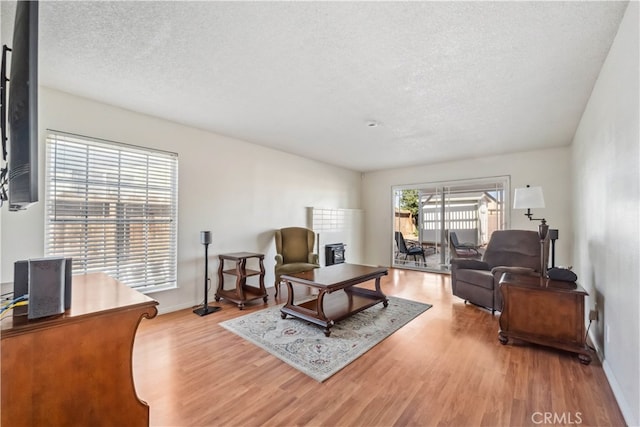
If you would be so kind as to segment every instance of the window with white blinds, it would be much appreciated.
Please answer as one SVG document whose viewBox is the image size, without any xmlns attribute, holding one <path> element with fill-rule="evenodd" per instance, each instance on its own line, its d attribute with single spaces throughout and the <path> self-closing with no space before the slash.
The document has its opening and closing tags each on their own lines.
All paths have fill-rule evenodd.
<svg viewBox="0 0 640 427">
<path fill-rule="evenodd" d="M 46 194 L 45 253 L 49 256 L 64 256 L 73 258 L 73 274 L 103 272 L 142 292 L 154 291 L 176 287 L 177 253 L 177 154 L 154 150 L 48 130 L 46 142 Z"/>
</svg>

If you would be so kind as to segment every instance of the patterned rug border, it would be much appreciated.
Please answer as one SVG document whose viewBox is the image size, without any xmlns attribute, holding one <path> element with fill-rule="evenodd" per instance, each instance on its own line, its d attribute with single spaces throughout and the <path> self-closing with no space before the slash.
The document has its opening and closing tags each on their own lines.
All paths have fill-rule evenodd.
<svg viewBox="0 0 640 427">
<path fill-rule="evenodd" d="M 280 309 L 284 304 L 274 306 L 218 323 L 224 328 L 257 346 L 291 366 L 318 381 L 323 382 L 338 372 L 417 317 L 431 308 L 431 304 L 424 303 L 393 296 L 388 296 L 390 306 L 386 308 L 379 304 L 336 323 L 331 329 L 332 333 L 330 337 L 325 337 L 320 327 L 309 322 L 289 316 L 284 321 L 280 316 Z M 298 322 L 290 328 L 282 327 L 278 329 L 286 333 L 287 329 L 295 330 L 300 329 L 309 329 L 312 335 L 305 338 L 300 338 L 287 343 L 277 344 L 265 340 L 262 336 L 252 335 L 250 331 L 240 328 L 248 319 L 265 317 L 273 313 L 272 325 L 264 327 L 267 331 L 276 329 L 279 322 Z M 327 343 L 340 347 L 346 347 L 343 355 L 348 359 L 317 366 L 307 361 L 294 358 L 287 349 L 291 347 L 303 347 L 305 343 L 319 349 Z M 389 320 L 388 329 L 363 335 L 367 342 L 362 345 L 357 343 L 345 346 L 341 334 L 353 340 L 361 338 L 357 333 L 346 328 L 350 326 L 357 326 L 356 321 L 363 318 L 376 318 L 373 320 Z M 391 309 L 394 305 L 402 308 L 395 307 L 395 313 L 401 315 L 402 319 L 395 323 Z"/>
</svg>

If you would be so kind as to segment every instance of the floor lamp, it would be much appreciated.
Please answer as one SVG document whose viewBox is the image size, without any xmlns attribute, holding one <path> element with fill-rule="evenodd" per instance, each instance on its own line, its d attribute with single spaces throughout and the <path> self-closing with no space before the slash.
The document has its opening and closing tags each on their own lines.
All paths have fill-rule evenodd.
<svg viewBox="0 0 640 427">
<path fill-rule="evenodd" d="M 540 272 L 542 277 L 547 277 L 547 265 L 544 258 L 545 252 L 545 241 L 549 232 L 549 227 L 544 218 L 533 218 L 533 213 L 531 212 L 531 208 L 544 208 L 545 204 L 542 189 L 541 187 L 531 187 L 528 185 L 524 188 L 516 188 L 514 192 L 514 209 L 527 209 L 525 215 L 532 221 L 541 221 L 541 223 L 538 227 L 538 233 L 540 241 L 541 250 L 540 251 L 541 255 L 540 262 L 541 260 Z"/>
<path fill-rule="evenodd" d="M 212 307 L 208 306 L 208 246 L 211 242 L 211 231 L 202 231 L 200 234 L 200 238 L 201 242 L 205 247 L 205 265 L 204 288 L 204 300 L 203 307 L 194 310 L 192 311 L 200 316 L 204 316 L 217 311 L 221 309 L 221 307 Z"/>
</svg>

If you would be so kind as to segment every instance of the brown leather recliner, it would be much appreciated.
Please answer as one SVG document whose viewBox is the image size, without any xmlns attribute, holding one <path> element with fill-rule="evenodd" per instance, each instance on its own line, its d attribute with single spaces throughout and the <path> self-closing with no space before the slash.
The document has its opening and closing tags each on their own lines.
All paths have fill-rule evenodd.
<svg viewBox="0 0 640 427">
<path fill-rule="evenodd" d="M 525 230 L 494 230 L 481 260 L 456 258 L 451 258 L 451 282 L 453 295 L 457 296 L 471 303 L 491 309 L 493 314 L 497 310 L 502 312 L 503 302 L 499 287 L 499 281 L 505 272 L 530 275 L 540 275 L 541 265 L 541 251 L 540 240 L 537 232 Z M 546 266 L 548 258 L 548 237 L 545 242 L 544 257 Z"/>
<path fill-rule="evenodd" d="M 274 270 L 275 276 L 276 298 L 278 294 L 281 282 L 281 275 L 286 274 L 298 273 L 311 270 L 320 266 L 318 254 L 314 253 L 315 234 L 312 230 L 302 227 L 289 227 L 276 230 L 275 234 L 276 254 L 275 258 L 276 264 Z"/>
</svg>

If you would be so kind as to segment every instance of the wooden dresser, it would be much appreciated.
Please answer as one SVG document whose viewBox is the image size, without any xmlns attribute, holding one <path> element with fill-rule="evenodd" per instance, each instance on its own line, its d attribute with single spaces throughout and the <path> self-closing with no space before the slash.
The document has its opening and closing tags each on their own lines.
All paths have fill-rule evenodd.
<svg viewBox="0 0 640 427">
<path fill-rule="evenodd" d="M 52 318 L 30 321 L 19 310 L 1 322 L 1 425 L 10 426 L 149 426 L 149 406 L 136 395 L 132 369 L 132 351 L 137 328 L 142 318 L 153 318 L 157 315 L 156 301 L 101 273 L 73 276 L 71 308 L 62 315 Z"/>
<path fill-rule="evenodd" d="M 586 337 L 584 307 L 584 299 L 588 294 L 582 287 L 574 283 L 549 280 L 533 276 L 527 276 L 505 273 L 499 283 L 504 302 L 503 310 L 499 319 L 500 329 L 498 338 L 502 344 L 506 344 L 510 338 L 521 340 L 577 353 L 581 363 L 590 364 L 592 352 L 586 344 Z"/>
</svg>

